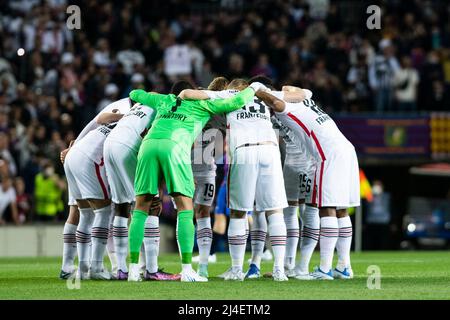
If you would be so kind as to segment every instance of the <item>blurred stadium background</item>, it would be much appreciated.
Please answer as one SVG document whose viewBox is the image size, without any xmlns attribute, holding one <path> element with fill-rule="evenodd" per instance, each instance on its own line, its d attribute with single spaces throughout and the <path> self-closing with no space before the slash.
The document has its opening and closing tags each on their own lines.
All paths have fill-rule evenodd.
<svg viewBox="0 0 450 320">
<path fill-rule="evenodd" d="M 185 77 L 200 86 L 206 86 L 215 75 L 231 78 L 266 74 L 279 84 L 292 84 L 312 89 L 315 99 L 336 121 L 343 132 L 356 147 L 362 169 L 371 187 L 363 203 L 362 218 L 362 249 L 408 249 L 449 247 L 450 233 L 450 3 L 444 0 L 414 1 L 386 0 L 382 1 L 328 0 L 261 1 L 226 0 L 156 1 L 132 0 L 128 1 L 0 0 L 0 256 L 60 256 L 62 224 L 66 217 L 67 187 L 58 155 L 97 112 L 109 102 L 126 96 L 131 89 L 139 87 L 166 93 L 174 80 Z M 163 216 L 167 226 L 161 233 L 166 236 L 162 251 L 174 250 L 173 210 L 167 196 Z M 374 4 L 381 8 L 381 29 L 368 30 L 366 7 Z M 66 7 L 73 4 L 81 8 L 81 29 L 68 30 Z"/>
</svg>

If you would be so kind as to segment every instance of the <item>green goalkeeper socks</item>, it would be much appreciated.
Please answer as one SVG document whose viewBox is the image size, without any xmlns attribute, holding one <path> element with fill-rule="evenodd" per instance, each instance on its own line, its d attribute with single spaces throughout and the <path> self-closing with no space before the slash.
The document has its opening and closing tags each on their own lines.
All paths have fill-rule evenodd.
<svg viewBox="0 0 450 320">
<path fill-rule="evenodd" d="M 179 211 L 177 221 L 178 243 L 181 254 L 182 264 L 190 264 L 192 261 L 192 255 L 194 243 L 195 231 L 193 220 L 194 213 L 193 210 L 187 210 L 183 211 Z M 140 250 L 144 237 L 144 232 L 145 222 L 147 218 L 147 213 L 140 210 L 133 210 L 132 218 L 129 230 L 129 242 L 131 263 L 138 263 Z"/>
<path fill-rule="evenodd" d="M 133 210 L 131 222 L 129 229 L 129 237 L 130 257 L 131 263 L 138 263 L 139 259 L 140 250 L 144 237 L 144 233 L 145 223 L 148 215 L 145 211 L 137 210 Z"/>
<path fill-rule="evenodd" d="M 192 260 L 192 256 L 194 244 L 195 230 L 193 220 L 194 214 L 193 210 L 178 211 L 177 227 L 178 241 L 179 250 L 181 254 L 182 264 L 191 264 Z"/>
</svg>

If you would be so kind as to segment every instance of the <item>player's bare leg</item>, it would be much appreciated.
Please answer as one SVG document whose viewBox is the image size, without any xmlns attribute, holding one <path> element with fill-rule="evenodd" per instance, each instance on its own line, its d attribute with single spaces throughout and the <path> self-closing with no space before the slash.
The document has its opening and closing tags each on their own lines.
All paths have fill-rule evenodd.
<svg viewBox="0 0 450 320">
<path fill-rule="evenodd" d="M 105 254 L 108 238 L 111 213 L 111 199 L 88 199 L 89 204 L 94 213 L 94 220 L 92 226 L 92 247 L 91 256 L 90 277 L 91 279 L 106 280 L 111 280 L 111 274 L 105 270 L 103 263 L 103 258 Z"/>
<path fill-rule="evenodd" d="M 245 254 L 245 250 L 247 241 L 247 215 L 246 211 L 230 210 L 230 220 L 228 228 L 228 237 L 229 249 L 232 262 L 232 266 L 230 272 L 225 275 L 225 280 L 234 280 L 243 281 L 244 279 L 243 267 Z"/>
<path fill-rule="evenodd" d="M 286 250 L 286 225 L 284 221 L 283 210 L 281 209 L 272 210 L 266 211 L 266 214 L 268 222 L 268 229 L 269 237 L 274 257 L 273 273 L 272 274 L 274 281 L 287 281 L 288 279 L 285 274 L 284 266 L 284 262 Z"/>
<path fill-rule="evenodd" d="M 76 270 L 74 263 L 75 258 L 77 254 L 76 232 L 79 221 L 79 213 L 77 205 L 69 205 L 69 214 L 63 230 L 63 239 L 64 243 L 63 248 L 63 257 L 61 270 L 60 274 L 60 278 L 65 280 L 72 276 Z"/>
<path fill-rule="evenodd" d="M 210 213 L 211 207 L 206 205 L 200 204 L 196 204 L 194 209 L 196 221 L 197 234 L 197 243 L 199 251 L 199 260 L 198 273 L 204 277 L 208 277 L 208 265 L 212 242 L 212 236 L 211 220 Z"/>
<path fill-rule="evenodd" d="M 353 272 L 351 267 L 350 256 L 352 237 L 352 223 L 347 211 L 347 209 L 337 209 L 337 216 L 339 231 L 339 236 L 336 245 L 336 249 L 338 256 L 338 260 L 337 265 L 333 273 L 335 278 L 345 279 L 349 279 L 353 278 Z"/>
<path fill-rule="evenodd" d="M 314 250 L 317 245 L 319 238 L 320 227 L 320 223 L 319 210 L 316 205 L 309 203 L 305 205 L 305 209 L 300 215 L 302 223 L 302 228 L 300 240 L 300 259 L 298 263 L 295 268 L 295 278 L 301 280 L 311 280 L 312 278 L 309 273 L 309 264 Z"/>
<path fill-rule="evenodd" d="M 211 246 L 209 263 L 215 263 L 216 261 L 216 253 L 218 250 L 218 246 L 220 243 L 225 241 L 226 234 L 227 228 L 227 219 L 225 214 L 214 214 L 214 221 L 212 229 L 213 234 L 213 238 Z"/>
<path fill-rule="evenodd" d="M 79 221 L 76 232 L 77 251 L 78 257 L 78 270 L 77 277 L 82 280 L 89 279 L 89 270 L 91 262 L 91 236 L 92 226 L 94 219 L 94 213 L 87 200 L 77 200 L 77 204 L 79 211 Z"/>
<path fill-rule="evenodd" d="M 214 216 L 213 233 L 215 233 L 221 235 L 225 235 L 227 224 L 227 220 L 225 215 L 223 214 L 215 214 Z"/>
<path fill-rule="evenodd" d="M 333 280 L 332 265 L 333 258 L 334 252 L 338 238 L 339 231 L 338 224 L 335 207 L 323 207 L 319 209 L 320 223 L 320 266 L 311 274 L 315 279 L 328 280 Z"/>
</svg>

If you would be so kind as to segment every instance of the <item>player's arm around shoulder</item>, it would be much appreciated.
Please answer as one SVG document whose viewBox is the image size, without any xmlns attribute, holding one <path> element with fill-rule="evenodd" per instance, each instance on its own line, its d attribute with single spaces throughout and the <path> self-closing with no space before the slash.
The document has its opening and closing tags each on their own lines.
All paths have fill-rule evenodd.
<svg viewBox="0 0 450 320">
<path fill-rule="evenodd" d="M 105 113 L 101 113 L 97 119 L 97 123 L 103 125 L 118 121 L 123 117 L 123 114 L 116 112 L 103 112 Z"/>
<path fill-rule="evenodd" d="M 234 96 L 226 99 L 220 99 L 207 101 L 208 111 L 213 114 L 224 113 L 228 113 L 237 110 L 241 108 L 246 104 L 252 101 L 255 94 L 255 89 L 248 87 L 240 92 Z"/>
<path fill-rule="evenodd" d="M 133 101 L 138 102 L 153 109 L 156 109 L 156 106 L 163 100 L 168 96 L 166 95 L 157 93 L 149 92 L 144 91 L 146 90 L 139 89 L 135 89 L 137 90 L 132 90 L 129 95 L 130 99 Z"/>
<path fill-rule="evenodd" d="M 282 87 L 282 91 L 281 91 L 284 95 L 283 100 L 284 100 L 291 103 L 301 102 L 305 99 L 309 99 L 312 97 L 312 93 L 310 90 L 297 87 L 289 85 L 286 85 Z"/>
<path fill-rule="evenodd" d="M 189 89 L 184 89 L 183 92 L 182 90 L 178 96 L 178 97 L 184 100 L 205 100 L 210 99 L 210 98 L 207 93 L 206 94 L 203 90 Z"/>
<path fill-rule="evenodd" d="M 260 90 L 256 92 L 256 96 L 260 99 L 276 112 L 281 113 L 285 112 L 286 108 L 286 103 L 282 100 L 273 95 L 266 91 L 264 91 Z"/>
</svg>

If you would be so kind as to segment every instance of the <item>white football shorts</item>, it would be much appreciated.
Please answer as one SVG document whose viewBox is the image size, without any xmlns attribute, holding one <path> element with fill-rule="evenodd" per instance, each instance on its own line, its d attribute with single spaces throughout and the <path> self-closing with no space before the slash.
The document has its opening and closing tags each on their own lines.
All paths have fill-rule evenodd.
<svg viewBox="0 0 450 320">
<path fill-rule="evenodd" d="M 196 204 L 208 206 L 212 206 L 214 200 L 216 180 L 215 176 L 198 176 L 197 178 L 194 171 L 195 189 L 194 200 L 194 204 Z"/>
<path fill-rule="evenodd" d="M 111 196 L 113 202 L 118 204 L 127 203 L 131 203 L 135 202 L 134 184 L 135 173 L 137 164 L 137 153 L 131 148 L 119 142 L 112 140 L 106 139 L 104 146 L 104 160 L 107 178 L 110 186 Z"/>
<path fill-rule="evenodd" d="M 315 177 L 317 190 L 313 191 L 312 199 L 319 207 L 331 207 L 346 208 L 360 206 L 360 195 L 359 168 L 357 156 L 354 147 L 349 144 L 343 144 L 343 146 L 337 148 L 335 152 L 325 155 L 326 159 L 317 164 Z"/>
<path fill-rule="evenodd" d="M 289 201 L 296 201 L 299 199 L 308 199 L 312 193 L 314 186 L 315 162 L 311 157 L 307 157 L 305 153 L 287 153 L 286 156 L 283 168 L 283 172 L 287 199 Z"/>
<path fill-rule="evenodd" d="M 243 211 L 253 211 L 254 207 L 258 211 L 264 211 L 284 208 L 288 206 L 285 191 L 281 158 L 278 146 L 274 145 L 254 145 L 248 146 L 237 147 L 232 155 L 228 177 L 228 208 Z"/>
<path fill-rule="evenodd" d="M 76 200 L 83 199 L 110 199 L 109 188 L 103 161 L 101 163 L 97 163 L 91 159 L 78 149 L 72 148 L 68 153 L 65 159 L 64 167 L 69 188 L 69 203 L 70 205 L 71 198 Z"/>
</svg>

